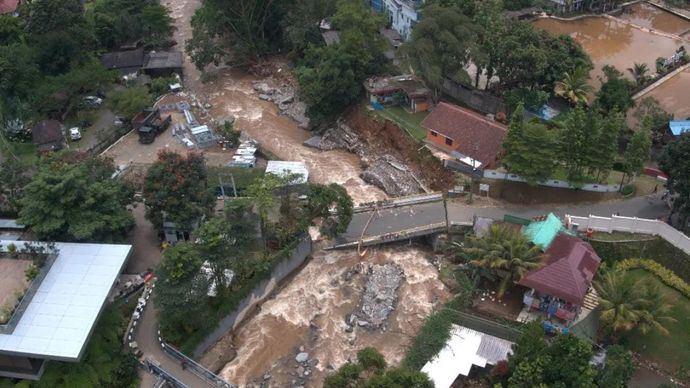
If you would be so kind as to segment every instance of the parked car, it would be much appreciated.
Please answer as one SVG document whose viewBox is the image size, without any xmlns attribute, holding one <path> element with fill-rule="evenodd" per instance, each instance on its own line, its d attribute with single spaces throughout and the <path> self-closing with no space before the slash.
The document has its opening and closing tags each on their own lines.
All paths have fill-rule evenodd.
<svg viewBox="0 0 690 388">
<path fill-rule="evenodd" d="M 79 127 L 74 127 L 69 129 L 69 135 L 71 140 L 73 141 L 77 141 L 81 139 L 82 137 Z"/>
<path fill-rule="evenodd" d="M 96 108 L 101 106 L 103 102 L 103 99 L 96 96 L 84 96 L 82 100 L 82 106 L 88 108 Z"/>
<path fill-rule="evenodd" d="M 114 122 L 113 124 L 118 127 L 121 127 L 124 123 L 125 119 L 123 117 L 119 116 L 115 116 Z"/>
</svg>

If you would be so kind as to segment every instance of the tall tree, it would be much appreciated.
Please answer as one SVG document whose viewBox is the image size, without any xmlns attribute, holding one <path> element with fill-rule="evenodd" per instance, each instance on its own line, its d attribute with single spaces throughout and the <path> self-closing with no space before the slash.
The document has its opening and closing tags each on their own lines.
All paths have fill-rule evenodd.
<svg viewBox="0 0 690 388">
<path fill-rule="evenodd" d="M 524 110 L 521 104 L 513 114 L 503 146 L 505 153 L 503 163 L 510 172 L 520 175 L 527 180 L 529 184 L 533 185 L 539 182 L 550 178 L 555 169 L 557 145 L 555 134 L 544 125 L 538 122 L 524 122 L 523 114 Z"/>
<path fill-rule="evenodd" d="M 469 258 L 469 263 L 475 266 L 489 270 L 501 278 L 498 291 L 498 297 L 501 298 L 507 289 L 511 281 L 516 281 L 523 277 L 527 272 L 540 268 L 544 257 L 539 247 L 531 245 L 523 235 L 509 228 L 498 225 L 492 225 L 483 237 L 469 237 L 461 253 Z"/>
<path fill-rule="evenodd" d="M 0 163 L 0 213 L 16 214 L 19 209 L 19 202 L 21 198 L 23 187 L 31 181 L 27 173 L 28 167 L 24 165 L 18 160 L 8 156 Z"/>
<path fill-rule="evenodd" d="M 649 79 L 648 73 L 649 69 L 646 63 L 635 63 L 633 67 L 626 70 L 632 75 L 634 80 L 637 87 L 640 87 L 646 83 Z"/>
<path fill-rule="evenodd" d="M 149 167 L 144 185 L 143 195 L 146 207 L 146 216 L 156 227 L 160 228 L 164 221 L 174 222 L 178 228 L 191 229 L 205 217 L 210 215 L 214 202 L 213 194 L 207 185 L 207 173 L 203 155 L 195 153 L 189 153 L 185 156 L 169 151 L 163 150 L 158 155 L 158 160 Z"/>
<path fill-rule="evenodd" d="M 636 131 L 631 138 L 629 143 L 626 148 L 624 155 L 624 161 L 625 171 L 628 175 L 630 177 L 640 172 L 644 166 L 644 163 L 649 159 L 652 142 L 651 137 L 651 132 L 645 128 L 641 128 Z"/>
<path fill-rule="evenodd" d="M 632 98 L 633 83 L 629 80 L 622 77 L 622 73 L 609 65 L 604 66 L 605 80 L 602 78 L 602 85 L 600 89 L 596 94 L 596 98 L 595 103 L 606 113 L 613 111 L 618 111 L 624 114 L 635 104 Z"/>
<path fill-rule="evenodd" d="M 321 229 L 322 234 L 329 237 L 335 237 L 337 234 L 345 232 L 351 221 L 353 208 L 353 201 L 343 186 L 336 184 L 331 184 L 327 186 L 319 185 L 310 185 L 309 205 L 311 217 L 321 217 L 324 219 Z M 334 208 L 335 212 L 330 211 Z"/>
<path fill-rule="evenodd" d="M 411 41 L 402 47 L 402 53 L 403 57 L 415 71 L 422 75 L 435 90 L 438 97 L 444 77 L 448 77 L 457 81 L 470 80 L 463 67 L 467 63 L 471 49 L 477 38 L 477 32 L 472 22 L 455 7 L 432 4 L 424 8 L 424 17 L 414 28 Z"/>
<path fill-rule="evenodd" d="M 562 80 L 555 83 L 555 93 L 560 96 L 564 97 L 574 105 L 587 102 L 589 95 L 593 88 L 588 83 L 589 77 L 587 69 L 580 67 L 575 70 L 571 75 L 566 71 Z"/>
<path fill-rule="evenodd" d="M 618 143 L 620 134 L 625 125 L 625 119 L 621 113 L 615 111 L 608 115 L 603 117 L 597 113 L 590 111 L 590 117 L 596 125 L 594 140 L 591 142 L 597 146 L 591 148 L 590 159 L 590 168 L 597 171 L 597 176 L 601 179 L 605 179 L 608 175 L 618 154 Z"/>
<path fill-rule="evenodd" d="M 637 328 L 644 334 L 653 329 L 665 334 L 669 331 L 662 325 L 675 320 L 669 314 L 671 306 L 666 302 L 658 287 L 654 287 L 643 281 L 632 278 L 628 272 L 614 270 L 604 274 L 602 278 L 594 283 L 600 299 L 600 319 L 602 327 L 606 334 L 616 341 L 625 333 Z"/>
<path fill-rule="evenodd" d="M 591 151 L 596 145 L 591 140 L 590 133 L 592 121 L 586 111 L 581 107 L 577 107 L 567 113 L 563 118 L 560 139 L 560 155 L 565 167 L 568 180 L 572 183 L 576 184 L 583 183 L 586 177 L 585 170 L 590 164 Z"/>
<path fill-rule="evenodd" d="M 143 111 L 143 109 L 150 107 L 153 103 L 153 99 L 147 87 L 141 86 L 143 87 L 133 87 L 117 90 L 110 94 L 108 101 L 110 108 L 115 112 L 130 120 L 137 114 Z"/>
<path fill-rule="evenodd" d="M 681 219 L 681 227 L 687 230 L 688 219 L 690 216 L 690 135 L 685 134 L 676 141 L 671 143 L 666 146 L 660 160 L 660 167 L 670 176 L 666 187 L 675 195 L 673 202 L 673 212 L 679 212 Z"/>
<path fill-rule="evenodd" d="M 637 101 L 635 109 L 633 112 L 633 117 L 637 122 L 638 126 L 646 128 L 652 131 L 653 141 L 657 143 L 663 142 L 668 132 L 668 125 L 669 121 L 673 120 L 674 115 L 665 111 L 661 106 L 658 100 L 653 97 L 645 97 L 638 101 Z"/>
<path fill-rule="evenodd" d="M 267 174 L 262 177 L 254 181 L 247 189 L 247 194 L 252 200 L 258 209 L 260 220 L 260 226 L 263 242 L 265 248 L 267 236 L 267 228 L 269 220 L 269 214 L 276 205 L 275 198 L 277 190 L 284 182 L 278 177 L 272 174 Z"/>
<path fill-rule="evenodd" d="M 133 191 L 120 180 L 111 178 L 115 170 L 112 160 L 63 153 L 49 156 L 41 161 L 37 172 L 29 183 L 23 190 L 23 196 L 20 202 L 19 222 L 30 227 L 39 238 L 47 240 L 112 242 L 121 241 L 135 221 L 126 206 L 133 202 Z"/>
<path fill-rule="evenodd" d="M 206 0 L 196 12 L 192 20 L 193 38 L 187 42 L 187 50 L 192 57 L 208 59 L 214 55 L 203 55 L 198 51 L 209 50 L 218 53 L 213 44 L 208 44 L 210 40 L 227 52 L 232 52 L 232 62 L 240 64 L 252 63 L 267 53 L 278 43 L 282 40 L 282 30 L 277 27 L 281 25 L 284 14 L 283 5 L 287 3 L 283 0 Z M 204 70 L 204 66 L 211 62 L 200 61 L 195 63 L 200 70 Z"/>
</svg>

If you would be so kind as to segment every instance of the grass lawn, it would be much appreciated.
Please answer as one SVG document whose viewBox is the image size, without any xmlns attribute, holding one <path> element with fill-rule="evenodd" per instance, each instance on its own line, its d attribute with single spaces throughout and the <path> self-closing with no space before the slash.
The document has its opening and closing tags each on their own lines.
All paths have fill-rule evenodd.
<svg viewBox="0 0 690 388">
<path fill-rule="evenodd" d="M 652 240 L 656 238 L 652 236 L 644 234 L 621 232 L 615 231 L 610 233 L 604 232 L 594 232 L 593 239 L 597 240 L 614 242 L 621 241 L 641 241 Z"/>
<path fill-rule="evenodd" d="M 388 106 L 382 111 L 374 111 L 379 115 L 396 123 L 411 136 L 416 140 L 423 141 L 426 137 L 426 130 L 422 128 L 420 124 L 429 113 L 430 112 L 409 113 L 399 106 Z"/>
<path fill-rule="evenodd" d="M 636 277 L 644 278 L 659 285 L 666 294 L 669 302 L 673 307 L 670 314 L 678 321 L 672 323 L 668 323 L 664 326 L 671 332 L 668 336 L 653 332 L 644 335 L 634 332 L 628 337 L 628 347 L 632 350 L 640 353 L 643 357 L 660 365 L 669 372 L 674 373 L 682 366 L 690 367 L 690 301 L 678 292 L 666 286 L 650 273 L 641 269 L 629 271 Z"/>
<path fill-rule="evenodd" d="M 0 139 L 0 154 L 3 158 L 7 157 L 8 158 L 14 155 L 21 160 L 24 165 L 32 165 L 36 163 L 38 159 L 37 151 L 35 145 L 28 143 L 7 142 L 3 139 Z"/>
</svg>

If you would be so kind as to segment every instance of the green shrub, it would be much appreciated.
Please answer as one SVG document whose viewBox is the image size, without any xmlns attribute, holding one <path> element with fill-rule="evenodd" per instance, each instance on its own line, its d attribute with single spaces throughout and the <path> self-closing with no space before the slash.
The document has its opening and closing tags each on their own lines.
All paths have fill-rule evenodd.
<svg viewBox="0 0 690 388">
<path fill-rule="evenodd" d="M 641 268 L 648 271 L 658 277 L 661 282 L 670 287 L 676 290 L 685 296 L 690 299 L 690 285 L 677 276 L 673 271 L 654 261 L 649 259 L 625 259 L 616 264 L 615 268 L 622 271 Z"/>
<path fill-rule="evenodd" d="M 632 185 L 626 185 L 622 187 L 621 193 L 622 195 L 627 196 L 634 194 L 635 191 L 635 187 Z"/>
</svg>

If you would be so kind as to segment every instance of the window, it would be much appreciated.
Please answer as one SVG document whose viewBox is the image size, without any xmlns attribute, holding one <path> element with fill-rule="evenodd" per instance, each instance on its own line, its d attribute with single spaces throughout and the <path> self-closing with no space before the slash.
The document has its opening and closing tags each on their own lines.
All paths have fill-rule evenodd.
<svg viewBox="0 0 690 388">
<path fill-rule="evenodd" d="M 453 145 L 453 140 L 449 138 L 446 138 L 445 140 L 445 144 L 451 146 Z"/>
<path fill-rule="evenodd" d="M 431 136 L 436 137 L 438 136 L 438 133 L 432 130 L 431 132 L 430 130 Z"/>
</svg>

